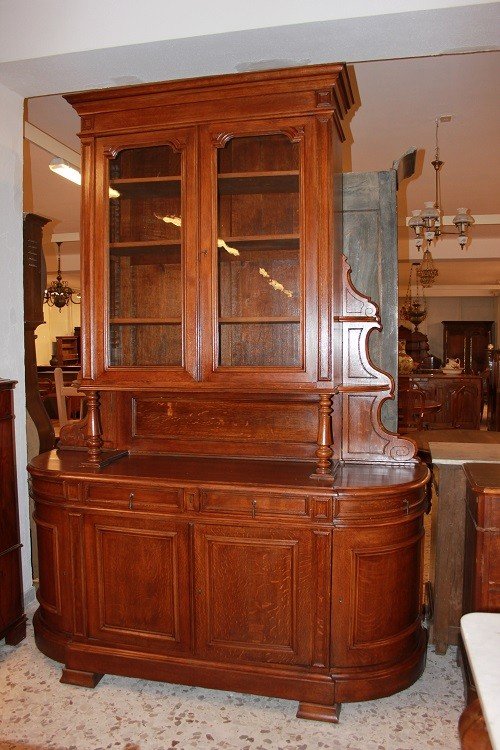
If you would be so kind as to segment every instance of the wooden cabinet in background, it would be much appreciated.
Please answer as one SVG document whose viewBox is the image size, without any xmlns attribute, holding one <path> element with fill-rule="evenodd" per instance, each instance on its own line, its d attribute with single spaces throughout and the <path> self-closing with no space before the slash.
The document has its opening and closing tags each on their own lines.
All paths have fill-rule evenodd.
<svg viewBox="0 0 500 750">
<path fill-rule="evenodd" d="M 77 336 L 68 335 L 66 336 L 56 336 L 55 366 L 63 368 L 69 365 L 75 365 L 79 363 L 79 345 Z"/>
<path fill-rule="evenodd" d="M 55 437 L 54 430 L 42 399 L 38 385 L 35 341 L 37 328 L 44 323 L 43 308 L 43 301 L 47 278 L 44 255 L 42 247 L 43 229 L 44 225 L 48 223 L 49 219 L 30 213 L 24 213 L 23 218 L 23 278 L 25 373 L 26 407 L 29 415 L 33 421 L 37 432 L 38 439 L 33 446 L 28 439 L 28 454 L 47 451 L 55 445 Z"/>
<path fill-rule="evenodd" d="M 14 645 L 20 642 L 26 635 L 26 618 L 24 611 L 21 566 L 21 549 L 19 527 L 14 432 L 13 393 L 14 381 L 0 380 L 0 639 L 4 638 L 7 644 Z"/>
<path fill-rule="evenodd" d="M 446 358 L 459 359 L 465 373 L 470 374 L 481 374 L 487 367 L 488 363 L 487 350 L 493 339 L 493 321 L 443 321 L 443 362 L 446 363 Z"/>
<path fill-rule="evenodd" d="M 429 413 L 425 413 L 424 421 L 432 429 L 458 428 L 463 429 L 479 429 L 481 417 L 483 380 L 480 376 L 466 375 L 446 375 L 439 373 L 422 375 L 399 376 L 399 388 L 402 389 L 414 386 L 423 391 L 428 399 L 441 404 L 439 411 Z"/>
<path fill-rule="evenodd" d="M 471 463 L 463 465 L 467 482 L 467 497 L 465 531 L 464 592 L 463 602 L 464 613 L 477 611 L 500 612 L 500 465 L 492 463 Z"/>
<path fill-rule="evenodd" d="M 339 171 L 344 117 L 354 102 L 345 65 L 322 65 L 82 93 L 66 97 L 81 116 L 83 179 L 82 241 L 83 307 L 81 390 L 87 395 L 88 419 L 61 428 L 60 451 L 43 455 L 31 462 L 39 532 L 44 542 L 40 606 L 35 619 L 36 641 L 44 653 L 64 663 L 63 681 L 91 686 L 106 672 L 295 699 L 301 717 L 337 721 L 340 702 L 381 697 L 411 684 L 424 668 L 427 636 L 422 626 L 422 545 L 427 469 L 416 460 L 414 443 L 385 430 L 380 421 L 381 406 L 392 394 L 393 378 L 373 366 L 366 341 L 381 324 L 376 304 L 354 287 L 342 249 L 342 179 Z M 384 263 L 385 282 L 395 295 L 396 257 Z M 396 299 L 390 295 L 383 325 L 395 330 Z"/>
</svg>

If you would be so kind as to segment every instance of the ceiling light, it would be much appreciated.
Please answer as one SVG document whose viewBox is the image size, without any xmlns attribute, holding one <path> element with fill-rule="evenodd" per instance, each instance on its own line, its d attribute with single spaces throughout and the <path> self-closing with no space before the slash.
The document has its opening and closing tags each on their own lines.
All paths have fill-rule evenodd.
<svg viewBox="0 0 500 750">
<path fill-rule="evenodd" d="M 64 160 L 56 157 L 50 161 L 49 166 L 50 170 L 76 184 L 81 185 L 81 174 L 79 170 Z"/>
<path fill-rule="evenodd" d="M 66 161 L 56 156 L 49 164 L 50 170 L 62 177 L 69 180 L 78 185 L 81 185 L 81 174 L 80 170 L 70 164 Z M 120 194 L 115 188 L 109 187 L 109 197 L 115 199 L 120 197 Z"/>
<path fill-rule="evenodd" d="M 44 296 L 44 301 L 47 305 L 56 307 L 60 311 L 71 302 L 75 304 L 81 304 L 81 298 L 80 292 L 74 290 L 62 279 L 61 268 L 61 248 L 62 242 L 56 242 L 58 249 L 58 266 L 56 280 L 52 282 L 45 291 Z"/>
<path fill-rule="evenodd" d="M 435 156 L 431 163 L 435 171 L 435 200 L 424 203 L 424 210 L 414 210 L 408 224 L 414 231 L 416 248 L 421 251 L 424 238 L 427 243 L 422 263 L 416 274 L 420 279 L 422 286 L 427 287 L 432 285 L 438 273 L 434 266 L 431 251 L 431 243 L 437 240 L 442 235 L 451 233 L 443 230 L 441 198 L 440 170 L 444 163 L 440 158 L 438 134 L 440 122 L 448 122 L 452 119 L 450 115 L 442 115 L 435 119 Z M 463 250 L 467 242 L 467 232 L 474 222 L 474 218 L 469 214 L 467 208 L 459 208 L 453 222 L 458 232 L 458 243 Z"/>
</svg>

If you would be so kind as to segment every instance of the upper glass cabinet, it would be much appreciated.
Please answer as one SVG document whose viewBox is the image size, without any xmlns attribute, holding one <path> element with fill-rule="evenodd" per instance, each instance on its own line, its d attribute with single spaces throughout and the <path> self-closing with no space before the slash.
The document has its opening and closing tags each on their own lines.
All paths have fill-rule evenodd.
<svg viewBox="0 0 500 750">
<path fill-rule="evenodd" d="M 224 368 L 297 368 L 301 365 L 302 335 L 300 194 L 301 190 L 300 159 L 300 143 L 294 142 L 285 134 L 234 136 L 221 148 L 217 149 L 217 290 L 218 308 L 217 331 L 217 366 Z"/>
<path fill-rule="evenodd" d="M 184 299 L 182 273 L 184 258 L 182 219 L 183 194 L 182 173 L 182 153 L 168 145 L 124 149 L 109 161 L 109 334 L 108 365 L 112 367 L 183 367 L 183 343 L 182 339 Z"/>
</svg>

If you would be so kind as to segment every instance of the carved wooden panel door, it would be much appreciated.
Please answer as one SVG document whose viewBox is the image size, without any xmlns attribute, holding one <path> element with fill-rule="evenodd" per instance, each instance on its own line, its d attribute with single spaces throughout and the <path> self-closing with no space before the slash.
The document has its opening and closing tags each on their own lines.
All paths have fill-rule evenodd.
<svg viewBox="0 0 500 750">
<path fill-rule="evenodd" d="M 86 568 L 89 603 L 88 612 L 89 635 L 102 641 L 117 642 L 147 651 L 162 652 L 188 651 L 190 642 L 189 615 L 190 611 L 189 592 L 188 532 L 186 523 L 153 519 L 122 518 L 112 515 L 91 514 L 85 520 Z"/>
<path fill-rule="evenodd" d="M 306 529 L 295 529 L 214 525 L 198 526 L 195 537 L 195 595 L 198 632 L 197 654 L 209 658 L 268 663 L 299 664 L 312 664 L 315 617 L 324 618 L 316 612 L 316 594 L 325 602 L 328 574 L 319 575 L 320 587 L 324 582 L 325 590 L 317 593 L 315 579 L 312 575 L 313 557 L 313 533 Z"/>
</svg>

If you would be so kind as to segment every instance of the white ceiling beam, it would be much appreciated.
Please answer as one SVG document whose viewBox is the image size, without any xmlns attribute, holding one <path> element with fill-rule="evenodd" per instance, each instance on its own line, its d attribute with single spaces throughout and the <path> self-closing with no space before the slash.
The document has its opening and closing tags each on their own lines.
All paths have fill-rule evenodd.
<svg viewBox="0 0 500 750">
<path fill-rule="evenodd" d="M 31 142 L 35 144 L 49 153 L 66 161 L 77 168 L 81 170 L 81 159 L 80 154 L 67 146 L 48 134 L 28 122 L 25 122 L 24 129 L 24 137 Z"/>
<path fill-rule="evenodd" d="M 443 285 L 435 284 L 431 287 L 425 289 L 425 297 L 473 297 L 496 296 L 500 295 L 500 283 L 493 283 L 491 284 L 461 285 Z M 400 287 L 398 291 L 399 298 L 405 298 L 407 290 Z"/>
<path fill-rule="evenodd" d="M 473 215 L 475 225 L 500 225 L 500 214 L 486 214 L 484 215 Z M 453 220 L 454 216 L 448 215 L 442 217 L 442 224 L 448 226 L 453 226 Z M 408 226 L 409 221 L 411 217 L 406 217 L 406 226 Z"/>
<path fill-rule="evenodd" d="M 56 234 L 56 233 L 52 234 L 51 238 L 51 242 L 57 243 L 58 242 L 79 242 L 80 236 L 78 232 L 73 233 L 60 233 Z"/>
</svg>

